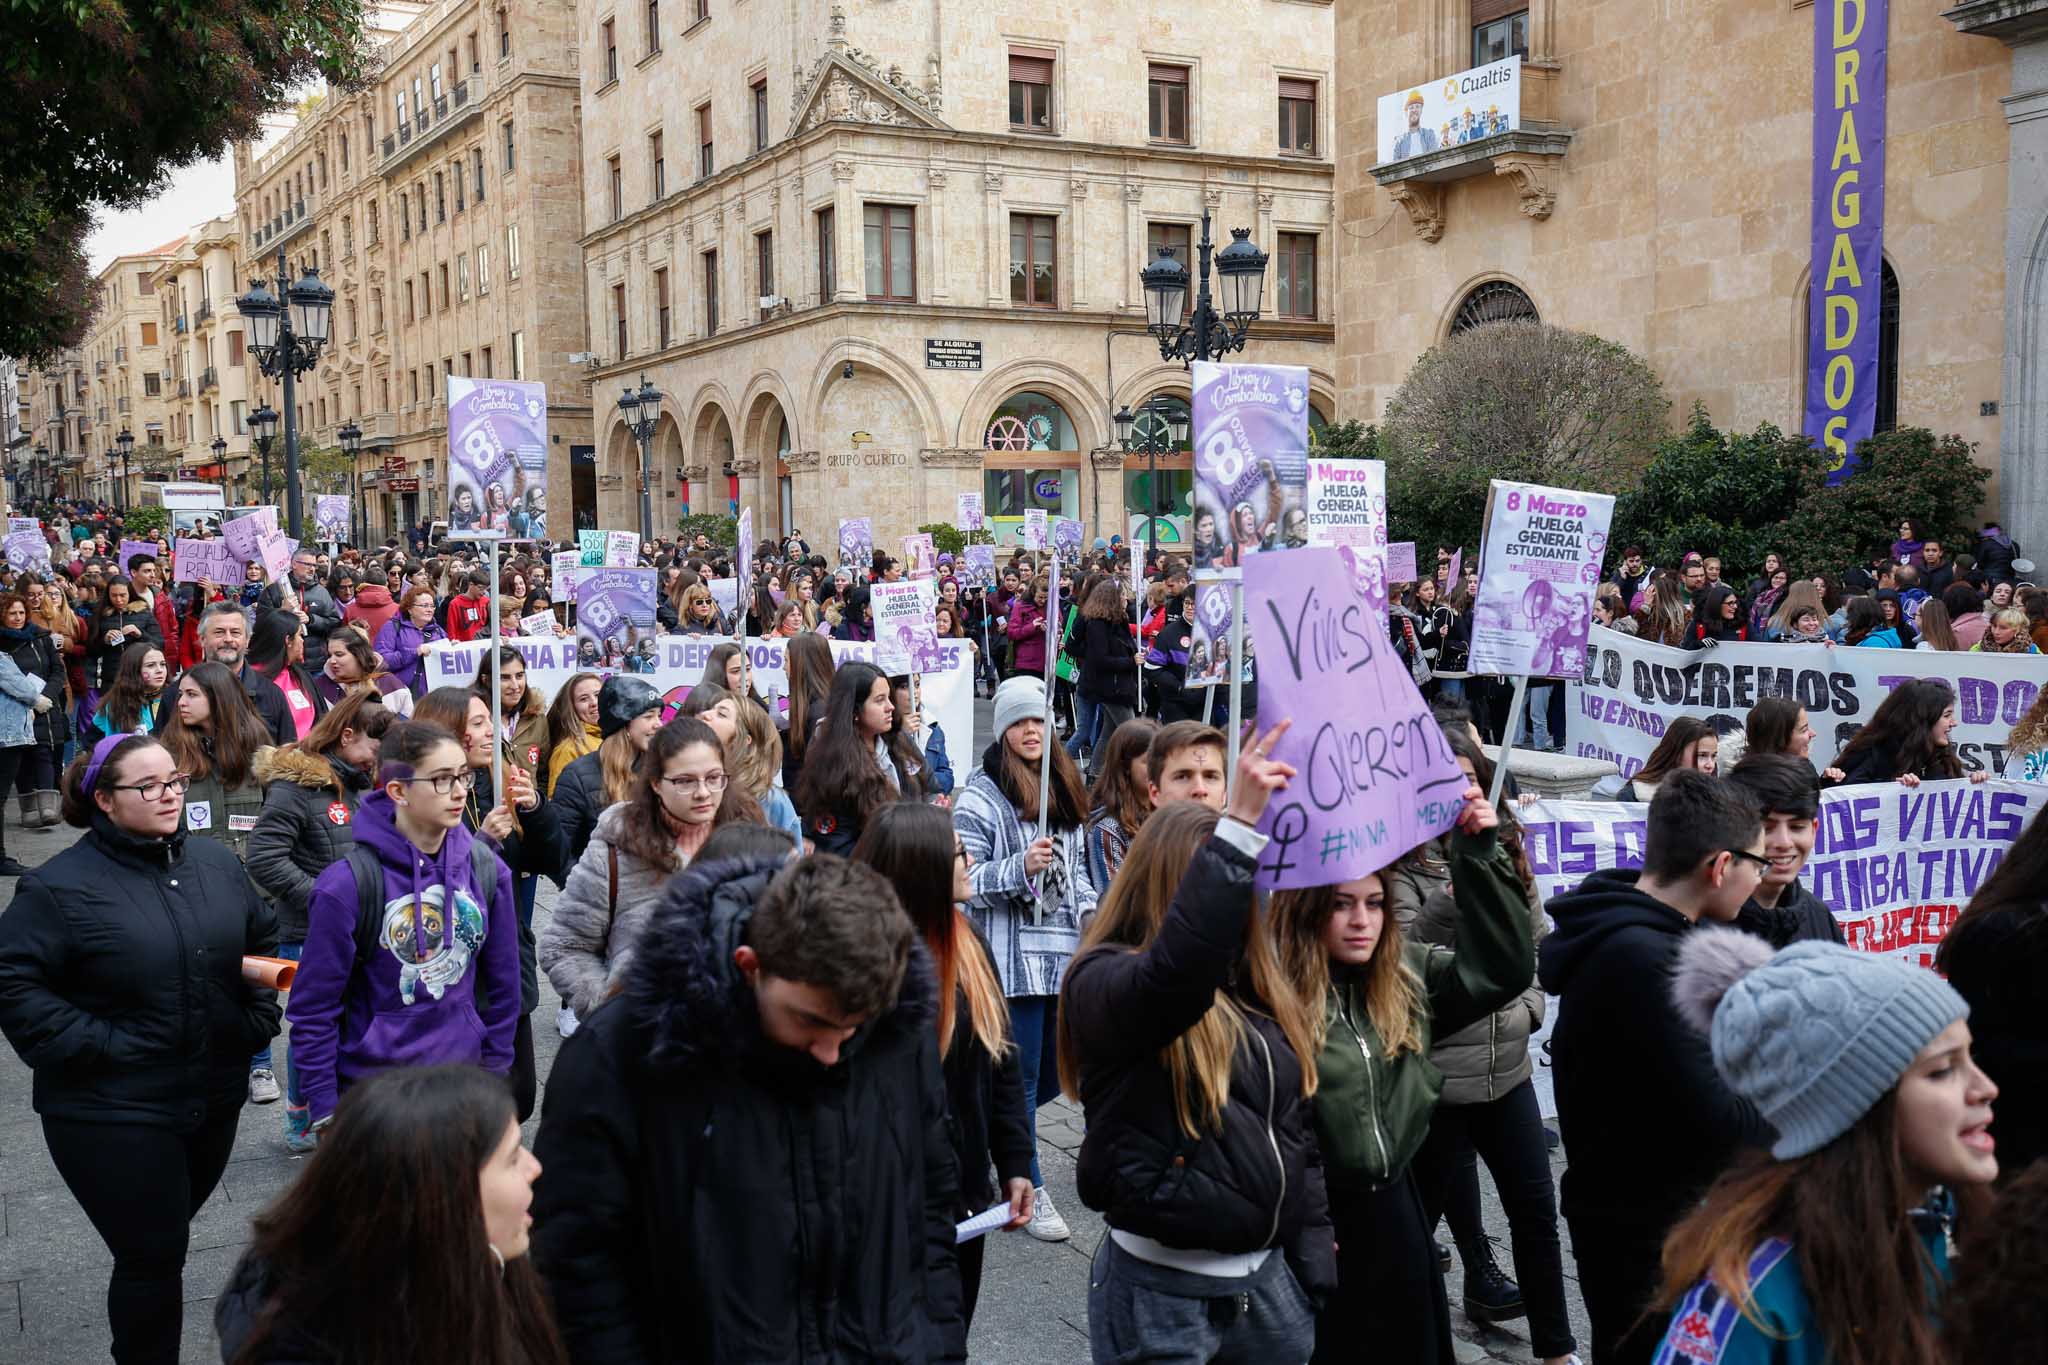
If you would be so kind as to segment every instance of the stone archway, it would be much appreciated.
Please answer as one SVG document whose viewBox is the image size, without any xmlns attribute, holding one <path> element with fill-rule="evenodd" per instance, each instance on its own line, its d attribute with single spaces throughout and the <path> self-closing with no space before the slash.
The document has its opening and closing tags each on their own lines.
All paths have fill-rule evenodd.
<svg viewBox="0 0 2048 1365">
<path fill-rule="evenodd" d="M 600 455 L 594 511 L 597 529 L 635 529 L 638 525 L 636 498 L 640 456 L 638 442 L 626 425 L 622 421 L 612 427 Z"/>
<path fill-rule="evenodd" d="M 787 410 L 777 394 L 762 391 L 753 396 L 745 411 L 736 461 L 742 504 L 754 508 L 756 533 L 764 539 L 771 534 L 779 537 L 787 532 L 790 524 L 784 519 L 781 478 L 787 454 L 794 446 L 794 434 Z"/>
<path fill-rule="evenodd" d="M 710 402 L 698 409 L 691 428 L 686 466 L 690 485 L 690 509 L 693 513 L 723 515 L 731 513 L 727 469 L 736 463 L 736 448 L 732 424 L 721 402 Z"/>
</svg>

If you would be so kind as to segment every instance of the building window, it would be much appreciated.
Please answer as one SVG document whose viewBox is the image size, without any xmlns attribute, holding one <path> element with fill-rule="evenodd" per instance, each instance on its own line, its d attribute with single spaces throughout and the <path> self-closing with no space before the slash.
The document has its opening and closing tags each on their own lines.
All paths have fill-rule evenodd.
<svg viewBox="0 0 2048 1365">
<path fill-rule="evenodd" d="M 913 209 L 907 206 L 865 205 L 864 210 L 864 233 L 866 293 L 871 300 L 915 301 L 915 253 L 913 233 Z"/>
<path fill-rule="evenodd" d="M 1316 315 L 1316 235 L 1284 232 L 1278 235 L 1277 314 L 1282 317 L 1313 319 Z"/>
<path fill-rule="evenodd" d="M 694 0 L 694 17 L 693 24 L 703 22 L 709 18 L 709 0 Z"/>
<path fill-rule="evenodd" d="M 437 295 L 437 306 L 444 311 L 449 307 L 450 296 L 449 285 L 449 270 L 447 265 L 444 261 L 437 266 L 437 275 L 439 287 Z"/>
<path fill-rule="evenodd" d="M 767 149 L 769 139 L 769 117 L 767 79 L 765 75 L 756 79 L 750 86 L 750 90 L 753 130 L 753 149 L 757 152 Z"/>
<path fill-rule="evenodd" d="M 161 396 L 161 375 L 156 372 L 146 372 L 143 377 L 145 396 L 156 397 Z"/>
<path fill-rule="evenodd" d="M 621 159 L 615 155 L 607 159 L 607 172 L 611 219 L 616 222 L 623 217 L 623 183 Z"/>
<path fill-rule="evenodd" d="M 411 403 L 418 404 L 420 400 L 420 375 L 418 369 L 410 369 L 408 375 Z"/>
<path fill-rule="evenodd" d="M 490 246 L 486 244 L 477 248 L 477 265 L 476 270 L 479 296 L 488 295 L 490 291 Z"/>
<path fill-rule="evenodd" d="M 665 350 L 672 344 L 671 319 L 671 304 L 669 271 L 664 268 L 654 271 L 658 348 Z"/>
<path fill-rule="evenodd" d="M 151 320 L 140 323 L 141 345 L 145 347 L 153 347 L 158 345 L 158 337 L 157 324 Z"/>
<path fill-rule="evenodd" d="M 525 352 L 523 332 L 515 332 L 511 334 L 512 362 L 512 379 L 521 381 L 525 376 Z"/>
<path fill-rule="evenodd" d="M 377 201 L 369 201 L 365 213 L 366 233 L 369 245 L 376 246 L 380 241 L 380 227 L 381 217 Z"/>
<path fill-rule="evenodd" d="M 1010 218 L 1010 298 L 1013 305 L 1049 308 L 1057 305 L 1056 233 L 1058 220 L 1049 215 L 1012 214 Z"/>
<path fill-rule="evenodd" d="M 461 161 L 459 159 L 451 164 L 449 174 L 454 190 L 454 213 L 459 214 L 464 211 L 466 204 L 466 179 Z"/>
<path fill-rule="evenodd" d="M 1521 289 L 1506 281 L 1492 280 L 1482 283 L 1469 292 L 1458 306 L 1448 331 L 1453 335 L 1489 323 L 1509 321 L 1540 321 L 1536 306 Z"/>
<path fill-rule="evenodd" d="M 438 101 L 444 96 L 444 89 L 441 62 L 430 63 L 429 74 L 430 87 L 433 98 Z"/>
<path fill-rule="evenodd" d="M 414 321 L 416 314 L 416 306 L 414 286 L 412 279 L 407 279 L 405 283 L 404 304 L 404 321 L 408 323 Z"/>
<path fill-rule="evenodd" d="M 338 143 L 339 163 L 342 170 L 346 171 L 349 167 L 349 140 L 346 131 L 338 134 Z"/>
<path fill-rule="evenodd" d="M 1317 83 L 1313 81 L 1295 78 L 1283 78 L 1279 83 L 1279 104 L 1278 143 L 1280 152 L 1312 156 L 1316 150 L 1315 135 Z"/>
<path fill-rule="evenodd" d="M 385 321 L 382 294 L 381 290 L 373 288 L 370 292 L 372 327 L 373 334 L 382 333 L 385 329 Z"/>
<path fill-rule="evenodd" d="M 417 230 L 423 234 L 428 228 L 426 187 L 423 181 L 416 186 Z"/>
<path fill-rule="evenodd" d="M 1009 119 L 1012 128 L 1044 132 L 1052 131 L 1052 94 L 1056 53 L 1048 49 L 1011 47 L 1008 59 Z"/>
<path fill-rule="evenodd" d="M 836 213 L 831 207 L 816 211 L 818 300 L 820 304 L 830 303 L 836 295 Z"/>
<path fill-rule="evenodd" d="M 718 253 L 714 250 L 703 253 L 703 284 L 706 312 L 706 334 L 711 335 L 717 332 L 719 324 Z"/>
<path fill-rule="evenodd" d="M 458 299 L 463 302 L 467 302 L 469 295 L 469 259 L 466 253 L 456 258 L 456 274 Z"/>
<path fill-rule="evenodd" d="M 648 137 L 648 151 L 650 171 L 650 202 L 657 202 L 666 195 L 666 180 L 663 132 L 657 130 Z"/>
<path fill-rule="evenodd" d="M 516 161 L 514 126 L 513 121 L 507 121 L 502 125 L 503 143 L 503 171 L 508 174 L 515 169 Z"/>
<path fill-rule="evenodd" d="M 661 34 L 659 18 L 659 0 L 646 0 L 645 9 L 645 43 L 647 54 L 651 56 L 661 51 Z"/>
<path fill-rule="evenodd" d="M 711 113 L 711 106 L 707 103 L 695 109 L 700 149 L 699 172 L 700 178 L 709 176 L 713 171 L 714 155 Z"/>
<path fill-rule="evenodd" d="M 434 173 L 435 221 L 439 223 L 445 222 L 447 213 L 445 177 L 443 173 L 438 171 Z"/>
<path fill-rule="evenodd" d="M 474 201 L 480 205 L 485 202 L 484 159 L 484 150 L 480 146 L 472 149 L 474 177 Z"/>
<path fill-rule="evenodd" d="M 354 254 L 353 231 L 353 216 L 344 216 L 341 220 L 344 259 Z"/>
<path fill-rule="evenodd" d="M 612 285 L 612 305 L 614 317 L 615 342 L 616 348 L 614 360 L 622 360 L 628 355 L 628 335 L 626 287 L 623 282 Z"/>
<path fill-rule="evenodd" d="M 512 50 L 509 14 L 506 9 L 499 9 L 495 15 L 498 38 L 498 49 L 501 60 L 509 58 Z"/>
<path fill-rule="evenodd" d="M 616 40 L 615 21 L 607 18 L 601 25 L 601 47 L 603 55 L 603 84 L 608 85 L 617 81 L 619 74 Z"/>
<path fill-rule="evenodd" d="M 396 127 L 397 131 L 402 132 L 409 125 L 408 108 L 408 99 L 406 91 L 402 88 L 395 93 Z"/>
<path fill-rule="evenodd" d="M 494 378 L 493 348 L 489 346 L 483 346 L 480 352 L 480 375 L 484 378 Z"/>
<path fill-rule="evenodd" d="M 1477 67 L 1505 60 L 1511 56 L 1526 57 L 1529 10 L 1526 0 L 1472 0 L 1471 9 L 1472 37 L 1472 66 Z"/>
<path fill-rule="evenodd" d="M 755 235 L 757 287 L 758 298 L 763 301 L 772 298 L 776 295 L 773 242 L 773 231 L 764 231 Z M 763 304 L 764 313 L 767 305 Z"/>
<path fill-rule="evenodd" d="M 1148 69 L 1149 137 L 1154 140 L 1182 143 L 1188 142 L 1188 104 L 1189 70 L 1187 66 L 1152 63 Z"/>
<path fill-rule="evenodd" d="M 1148 247 L 1146 258 L 1147 262 L 1157 257 L 1161 248 L 1170 248 L 1176 260 L 1192 272 L 1192 228 L 1185 224 L 1151 222 L 1147 224 Z M 1183 318 L 1191 315 L 1194 290 L 1189 289 L 1184 297 Z"/>
<path fill-rule="evenodd" d="M 401 241 L 409 241 L 412 233 L 411 224 L 411 213 L 405 197 L 402 193 L 398 217 L 401 230 Z"/>
<path fill-rule="evenodd" d="M 515 223 L 507 226 L 507 278 L 515 280 L 519 278 L 521 267 L 520 240 L 519 225 Z"/>
</svg>

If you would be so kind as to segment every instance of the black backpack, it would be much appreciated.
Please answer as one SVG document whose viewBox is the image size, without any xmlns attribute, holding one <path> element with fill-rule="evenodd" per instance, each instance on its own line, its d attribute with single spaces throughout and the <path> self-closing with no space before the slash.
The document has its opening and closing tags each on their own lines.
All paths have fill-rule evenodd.
<svg viewBox="0 0 2048 1365">
<path fill-rule="evenodd" d="M 358 971 L 367 964 L 378 943 L 384 906 L 382 895 L 382 868 L 374 850 L 358 842 L 349 848 L 346 858 L 358 894 L 358 910 L 355 934 L 355 957 Z M 470 854 L 473 877 L 487 913 L 496 891 L 498 859 L 494 851 L 480 838 L 471 842 Z"/>
</svg>

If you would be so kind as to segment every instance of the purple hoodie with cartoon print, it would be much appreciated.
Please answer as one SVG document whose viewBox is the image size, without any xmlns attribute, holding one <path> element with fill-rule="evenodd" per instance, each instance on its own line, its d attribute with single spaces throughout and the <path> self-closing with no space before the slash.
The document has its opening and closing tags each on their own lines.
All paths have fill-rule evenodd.
<svg viewBox="0 0 2048 1365">
<path fill-rule="evenodd" d="M 313 1122 L 332 1113 L 341 1092 L 354 1082 L 389 1067 L 469 1063 L 502 1074 L 510 1070 L 520 995 L 519 941 L 512 876 L 500 859 L 494 894 L 485 906 L 475 882 L 470 849 L 476 837 L 459 825 L 449 831 L 437 856 L 422 853 L 395 827 L 393 802 L 377 790 L 363 797 L 355 817 L 355 842 L 374 851 L 382 868 L 383 913 L 377 941 L 362 972 L 356 966 L 357 889 L 347 861 L 336 862 L 319 875 L 310 902 L 303 955 L 288 1000 L 292 1057 Z"/>
</svg>

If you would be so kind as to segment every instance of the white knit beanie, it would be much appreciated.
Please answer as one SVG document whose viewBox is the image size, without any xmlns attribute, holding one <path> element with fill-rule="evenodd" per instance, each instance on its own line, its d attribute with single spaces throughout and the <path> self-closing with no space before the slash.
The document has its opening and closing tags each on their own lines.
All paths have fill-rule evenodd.
<svg viewBox="0 0 2048 1365">
<path fill-rule="evenodd" d="M 1042 678 L 1022 674 L 1007 679 L 998 686 L 993 699 L 993 734 L 999 741 L 1011 726 L 1021 721 L 1035 718 L 1044 719 L 1047 711 L 1045 690 Z"/>
</svg>

